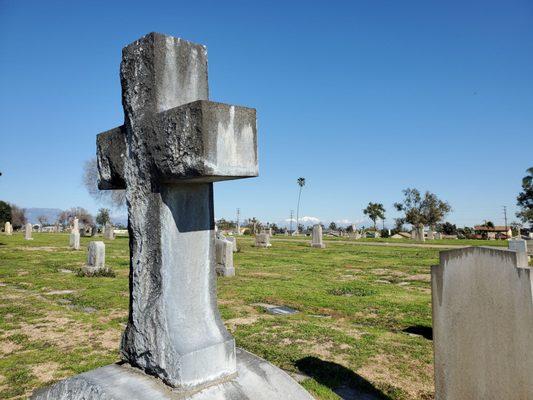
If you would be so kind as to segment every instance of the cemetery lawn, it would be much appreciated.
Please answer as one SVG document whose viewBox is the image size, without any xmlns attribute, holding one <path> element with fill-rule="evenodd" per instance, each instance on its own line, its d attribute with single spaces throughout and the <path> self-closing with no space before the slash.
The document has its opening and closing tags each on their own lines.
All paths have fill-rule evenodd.
<svg viewBox="0 0 533 400">
<path fill-rule="evenodd" d="M 433 399 L 433 376 L 431 330 L 430 266 L 437 263 L 438 250 L 429 248 L 358 246 L 328 240 L 326 249 L 313 249 L 304 241 L 275 241 L 270 249 L 252 248 L 252 238 L 238 238 L 240 252 L 235 254 L 236 278 L 218 278 L 219 304 L 223 319 L 240 347 L 255 353 L 296 376 L 317 399 L 339 399 L 334 391 L 370 393 L 376 399 Z M 77 276 L 75 271 L 85 263 L 89 238 L 81 237 L 81 251 L 73 251 L 68 248 L 68 234 L 35 234 L 33 241 L 24 241 L 20 232 L 12 236 L 0 236 L 0 399 L 24 399 L 36 388 L 48 385 L 62 378 L 118 361 L 120 336 L 127 318 L 129 251 L 126 236 L 106 243 L 106 264 L 116 272 L 116 276 L 91 278 Z M 293 315 L 272 315 L 266 312 L 267 305 L 285 305 L 300 311 Z"/>
</svg>

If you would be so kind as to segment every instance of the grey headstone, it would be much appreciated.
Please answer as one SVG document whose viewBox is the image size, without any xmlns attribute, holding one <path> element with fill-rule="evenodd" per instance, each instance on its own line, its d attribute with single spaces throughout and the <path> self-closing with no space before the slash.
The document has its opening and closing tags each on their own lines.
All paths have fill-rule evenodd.
<svg viewBox="0 0 533 400">
<path fill-rule="evenodd" d="M 232 244 L 232 251 L 234 252 L 238 252 L 237 241 L 236 237 L 232 236 L 228 236 L 227 238 L 226 236 L 226 240 L 230 241 Z"/>
<path fill-rule="evenodd" d="M 88 272 L 93 273 L 105 269 L 105 243 L 101 241 L 93 241 L 89 243 L 88 250 L 87 264 L 85 265 L 83 269 Z"/>
<path fill-rule="evenodd" d="M 255 235 L 255 246 L 258 247 L 271 247 L 270 240 L 270 235 L 267 233 L 260 233 Z"/>
<path fill-rule="evenodd" d="M 114 240 L 115 238 L 114 230 L 114 226 L 109 222 L 107 222 L 104 227 L 104 239 L 109 240 Z"/>
<path fill-rule="evenodd" d="M 319 224 L 315 224 L 313 227 L 312 235 L 312 239 L 311 246 L 317 248 L 325 248 L 325 244 L 323 243 L 322 226 Z"/>
<path fill-rule="evenodd" d="M 436 400 L 495 399 L 517 400 L 533 398 L 533 301 L 532 292 L 533 272 L 531 268 L 518 266 L 516 252 L 491 248 L 473 247 L 440 252 L 440 265 L 432 267 L 433 340 L 434 341 Z"/>
<path fill-rule="evenodd" d="M 25 240 L 33 240 L 32 235 L 32 229 L 33 231 L 32 225 L 31 223 L 27 223 L 25 226 L 25 237 L 24 235 Z"/>
<path fill-rule="evenodd" d="M 216 271 L 218 275 L 223 276 L 230 277 L 235 275 L 235 271 L 233 261 L 233 248 L 234 246 L 232 242 L 226 239 L 218 239 L 218 237 L 215 241 L 216 253 Z"/>
<path fill-rule="evenodd" d="M 528 250 L 527 245 L 527 241 L 522 239 L 513 239 L 508 241 L 508 249 L 512 251 L 516 252 L 517 256 L 518 265 L 523 267 L 527 267 L 529 262 Z"/>
</svg>

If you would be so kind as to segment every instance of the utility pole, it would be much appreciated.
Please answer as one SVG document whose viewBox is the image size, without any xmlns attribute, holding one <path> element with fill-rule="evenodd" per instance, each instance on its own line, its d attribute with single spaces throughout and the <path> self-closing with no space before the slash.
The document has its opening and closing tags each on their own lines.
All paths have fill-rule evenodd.
<svg viewBox="0 0 533 400">
<path fill-rule="evenodd" d="M 508 228 L 507 213 L 506 206 L 502 206 L 503 210 L 505 223 L 505 227 L 506 229 Z"/>
<path fill-rule="evenodd" d="M 240 208 L 237 208 L 236 213 L 237 219 L 236 223 L 237 231 L 237 235 L 240 235 Z"/>
<path fill-rule="evenodd" d="M 294 211 L 292 210 L 290 210 L 290 225 L 289 232 L 292 236 L 292 227 L 293 215 Z"/>
</svg>

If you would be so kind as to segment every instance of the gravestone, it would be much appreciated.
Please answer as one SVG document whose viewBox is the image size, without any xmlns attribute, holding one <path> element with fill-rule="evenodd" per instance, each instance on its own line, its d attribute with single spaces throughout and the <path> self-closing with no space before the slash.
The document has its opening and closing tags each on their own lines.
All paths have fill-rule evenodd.
<svg viewBox="0 0 533 400">
<path fill-rule="evenodd" d="M 78 218 L 74 218 L 73 223 L 73 224 L 69 238 L 69 247 L 75 250 L 79 250 L 80 246 L 80 238 L 79 225 Z"/>
<path fill-rule="evenodd" d="M 435 235 L 435 239 L 438 240 L 442 240 L 442 234 L 441 232 L 437 232 Z"/>
<path fill-rule="evenodd" d="M 7 235 L 11 236 L 12 234 L 12 226 L 10 222 L 8 220 L 6 223 L 5 221 L 5 226 L 4 231 L 5 235 Z"/>
<path fill-rule="evenodd" d="M 512 251 L 516 252 L 517 256 L 518 265 L 523 266 L 528 266 L 529 259 L 528 252 L 527 244 L 526 240 L 520 239 L 513 239 L 508 241 L 508 249 Z"/>
<path fill-rule="evenodd" d="M 33 231 L 32 225 L 31 223 L 27 223 L 25 226 L 25 237 L 24 235 L 25 240 L 33 240 L 32 235 L 32 229 Z"/>
<path fill-rule="evenodd" d="M 313 399 L 310 395 L 284 372 L 252 354 L 236 349 L 234 340 L 224 326 L 217 307 L 216 290 L 213 182 L 257 176 L 257 150 L 256 113 L 253 109 L 208 101 L 207 52 L 205 47 L 180 39 L 152 32 L 123 49 L 121 69 L 122 99 L 125 115 L 124 125 L 99 135 L 97 141 L 100 189 L 125 189 L 127 197 L 130 250 L 130 312 L 120 351 L 125 363 L 103 367 L 63 381 L 37 394 L 36 398 L 67 399 L 74 393 L 77 397 L 120 400 L 177 398 L 198 400 L 223 399 Z"/>
<path fill-rule="evenodd" d="M 230 277 L 235 275 L 235 271 L 233 261 L 233 248 L 234 246 L 232 242 L 224 238 L 215 239 L 216 254 L 215 258 L 216 262 L 216 267 L 215 267 L 217 274 L 221 276 Z"/>
<path fill-rule="evenodd" d="M 105 226 L 104 227 L 104 239 L 109 240 L 115 240 L 114 227 L 110 222 L 106 222 Z"/>
<path fill-rule="evenodd" d="M 237 246 L 237 242 L 236 238 L 232 236 L 228 236 L 227 238 L 226 236 L 226 240 L 232 243 L 232 250 L 233 252 L 237 252 L 238 250 Z"/>
<path fill-rule="evenodd" d="M 255 235 L 255 247 L 265 247 L 263 248 L 271 247 L 270 240 L 270 235 L 267 233 L 260 233 Z"/>
<path fill-rule="evenodd" d="M 311 246 L 315 248 L 325 248 L 325 244 L 323 242 L 322 227 L 320 224 L 316 224 L 313 226 L 312 235 L 312 239 Z"/>
<path fill-rule="evenodd" d="M 440 252 L 440 265 L 432 267 L 433 339 L 434 344 L 436 400 L 495 399 L 517 400 L 522 399 L 533 399 L 533 300 L 532 293 L 533 269 L 518 264 L 517 252 L 492 248 L 472 247 Z"/>
<path fill-rule="evenodd" d="M 88 253 L 87 264 L 82 268 L 83 272 L 90 274 L 94 274 L 98 272 L 106 269 L 105 264 L 105 243 L 102 241 L 90 241 L 88 248 Z"/>
<path fill-rule="evenodd" d="M 418 236 L 418 235 L 417 231 L 415 227 L 413 227 L 413 229 L 411 231 L 411 239 L 413 240 L 417 240 Z"/>
<path fill-rule="evenodd" d="M 273 237 L 273 229 L 271 228 L 269 228 L 268 231 L 269 236 L 272 237 Z"/>
</svg>

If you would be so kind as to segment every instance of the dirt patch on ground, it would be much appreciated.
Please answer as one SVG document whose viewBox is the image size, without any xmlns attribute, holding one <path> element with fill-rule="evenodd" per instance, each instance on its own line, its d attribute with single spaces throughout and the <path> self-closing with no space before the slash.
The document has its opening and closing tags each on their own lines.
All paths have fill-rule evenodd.
<svg viewBox="0 0 533 400">
<path fill-rule="evenodd" d="M 228 329 L 229 330 L 233 332 L 238 326 L 251 325 L 255 323 L 263 317 L 259 315 L 250 315 L 250 316 L 235 318 L 225 321 L 225 323 Z"/>
<path fill-rule="evenodd" d="M 266 272 L 252 272 L 246 274 L 247 276 L 256 277 L 264 277 L 279 278 L 283 277 L 283 275 L 278 273 Z"/>
<path fill-rule="evenodd" d="M 433 391 L 433 384 L 431 379 L 426 379 L 418 374 L 407 375 L 394 367 L 394 362 L 390 356 L 380 354 L 369 359 L 366 365 L 356 371 L 356 372 L 366 379 L 373 383 L 381 382 L 392 386 L 397 387 L 406 392 L 410 399 L 418 399 L 427 398 Z M 419 371 L 424 370 L 426 378 L 432 376 L 433 372 L 433 367 L 429 365 L 418 366 L 411 371 Z M 414 363 L 420 364 L 414 360 L 404 360 L 411 365 Z"/>
<path fill-rule="evenodd" d="M 124 309 L 115 309 L 117 310 L 113 310 L 105 315 L 100 317 L 98 320 L 102 323 L 107 323 L 113 320 L 118 319 L 125 319 L 128 315 L 128 310 Z"/>
<path fill-rule="evenodd" d="M 429 274 L 417 274 L 413 275 L 410 275 L 404 279 L 408 280 L 406 281 L 417 281 L 430 282 L 431 280 L 431 275 Z"/>
<path fill-rule="evenodd" d="M 32 247 L 28 246 L 29 247 L 24 247 L 18 246 L 20 247 L 15 247 L 13 248 L 17 250 L 32 251 L 45 251 L 50 252 L 62 250 L 62 248 L 47 246 L 36 247 Z"/>
<path fill-rule="evenodd" d="M 31 367 L 32 374 L 36 376 L 41 382 L 45 383 L 49 382 L 53 380 L 56 373 L 59 370 L 60 366 L 58 363 L 52 362 L 48 362 L 46 363 L 38 364 Z"/>
<path fill-rule="evenodd" d="M 18 344 L 12 341 L 8 340 L 3 340 L 0 344 L 0 354 L 5 355 L 7 355 L 19 350 L 23 347 Z"/>
</svg>

